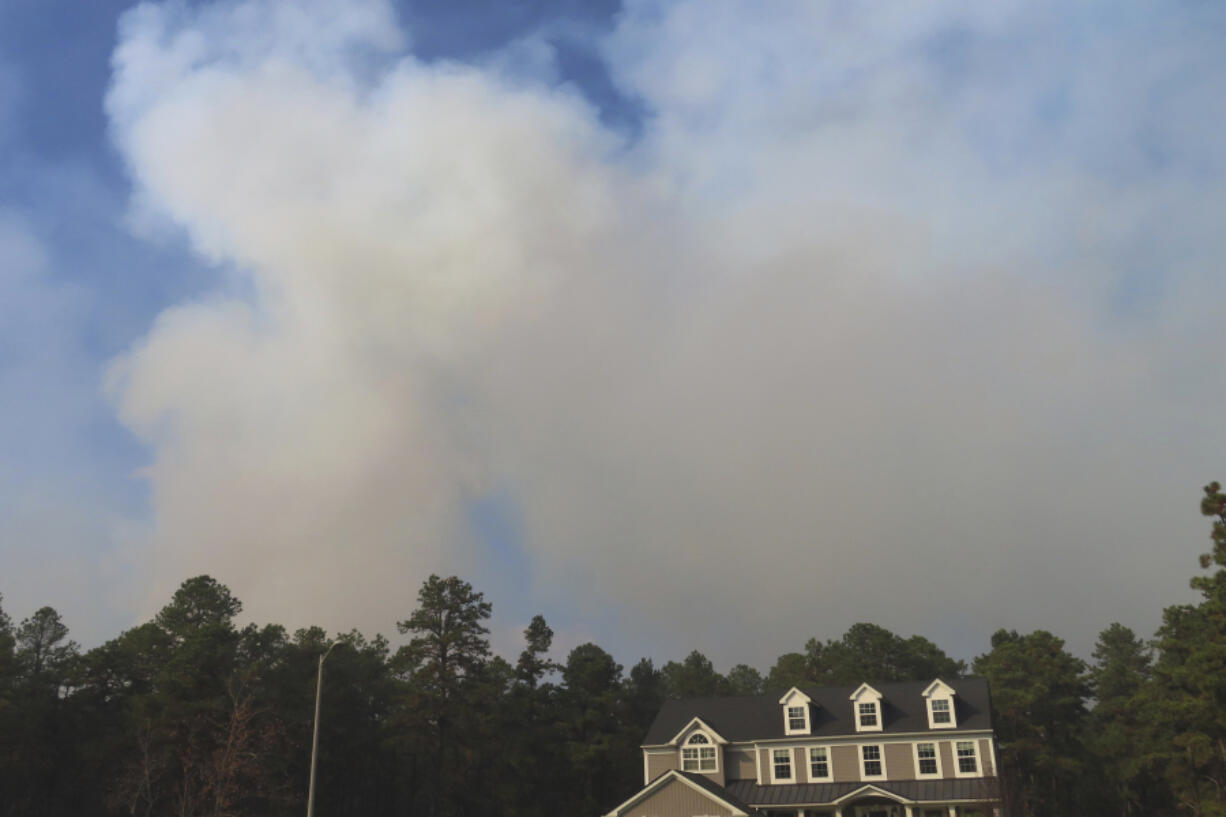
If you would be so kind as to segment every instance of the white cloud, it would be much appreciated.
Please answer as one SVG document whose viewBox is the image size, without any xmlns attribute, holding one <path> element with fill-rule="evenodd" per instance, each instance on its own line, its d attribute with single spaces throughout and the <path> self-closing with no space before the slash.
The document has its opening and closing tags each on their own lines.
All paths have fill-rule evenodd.
<svg viewBox="0 0 1226 817">
<path fill-rule="evenodd" d="M 1114 91 L 1119 53 L 1151 48 L 1156 62 L 1134 76 L 1154 89 L 1186 68 L 1166 38 L 1147 43 L 1128 31 L 1086 60 L 1062 50 L 1043 7 L 846 10 L 841 17 L 805 4 L 751 10 L 734 3 L 632 4 L 607 49 L 616 78 L 653 110 L 640 143 L 619 145 L 576 95 L 505 78 L 497 58 L 478 68 L 391 60 L 388 7 L 359 3 L 355 25 L 339 26 L 323 0 L 300 15 L 283 4 L 223 3 L 202 12 L 146 5 L 125 17 L 108 110 L 147 216 L 181 224 L 202 252 L 247 270 L 251 285 L 168 311 L 111 374 L 122 419 L 151 444 L 158 602 L 187 574 L 208 570 L 233 586 L 255 617 L 386 630 L 408 611 L 423 573 L 443 569 L 493 582 L 464 526 L 464 502 L 496 487 L 519 504 L 537 582 L 522 592 L 598 621 L 613 608 L 626 643 L 699 646 L 718 660 L 766 662 L 812 635 L 833 636 L 857 619 L 947 639 L 1007 627 L 1051 627 L 1082 648 L 1113 618 L 1149 628 L 1193 565 L 1159 543 L 1198 541 L 1195 488 L 1214 474 L 1223 433 L 1202 419 L 1226 389 L 1207 356 L 1221 290 L 1222 241 L 1205 214 L 1220 211 L 1222 185 L 1182 174 L 1185 164 L 1214 168 L 1221 157 L 1195 104 L 1214 83 L 1200 82 L 1157 112 Z M 1128 264 L 1143 254 L 1167 290 L 1141 318 L 1119 312 Z M 1067 83 L 1067 111 L 1058 125 L 1040 99 Z M 1145 139 L 1164 148 L 1168 170 L 1143 164 Z M 1095 150 L 1107 114 L 1125 143 Z M 1001 51 L 1036 67 L 1032 83 L 1002 62 Z"/>
</svg>

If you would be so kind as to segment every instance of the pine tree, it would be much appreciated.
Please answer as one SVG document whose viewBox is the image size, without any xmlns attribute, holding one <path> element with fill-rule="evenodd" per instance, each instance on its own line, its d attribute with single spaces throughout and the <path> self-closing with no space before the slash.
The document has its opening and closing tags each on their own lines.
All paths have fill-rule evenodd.
<svg viewBox="0 0 1226 817">
<path fill-rule="evenodd" d="M 1189 584 L 1204 597 L 1199 604 L 1167 607 L 1155 644 L 1158 652 L 1151 683 L 1145 686 L 1138 698 L 1149 728 L 1147 763 L 1150 769 L 1164 774 L 1178 808 L 1197 817 L 1221 817 L 1226 814 L 1226 497 L 1217 481 L 1205 487 L 1201 507 L 1202 514 L 1213 519 L 1211 534 L 1213 549 L 1199 558 L 1202 569 L 1217 568 L 1212 574 L 1194 577 Z"/>
<path fill-rule="evenodd" d="M 400 633 L 413 633 L 412 640 L 397 653 L 398 664 L 408 669 L 409 695 L 408 708 L 417 714 L 416 722 L 427 729 L 421 744 L 432 774 L 426 807 L 432 817 L 447 817 L 460 811 L 474 748 L 481 737 L 473 729 L 465 730 L 473 705 L 480 703 L 476 698 L 467 698 L 465 693 L 480 683 L 490 652 L 485 621 L 491 617 L 492 606 L 467 583 L 454 576 L 444 579 L 432 574 L 423 584 L 418 594 L 418 606 L 408 619 L 397 623 Z"/>
</svg>

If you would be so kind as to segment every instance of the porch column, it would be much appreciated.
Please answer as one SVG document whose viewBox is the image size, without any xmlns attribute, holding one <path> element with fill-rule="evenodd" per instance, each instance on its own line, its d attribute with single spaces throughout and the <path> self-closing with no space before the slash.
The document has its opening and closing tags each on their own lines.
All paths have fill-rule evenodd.
<svg viewBox="0 0 1226 817">
<path fill-rule="evenodd" d="M 844 817 L 843 809 L 841 805 L 836 805 L 834 811 L 835 817 Z"/>
<path fill-rule="evenodd" d="M 911 805 L 905 805 L 905 817 L 914 817 L 913 809 Z"/>
<path fill-rule="evenodd" d="M 957 807 L 952 804 L 948 806 L 948 813 L 949 817 L 957 817 Z"/>
</svg>

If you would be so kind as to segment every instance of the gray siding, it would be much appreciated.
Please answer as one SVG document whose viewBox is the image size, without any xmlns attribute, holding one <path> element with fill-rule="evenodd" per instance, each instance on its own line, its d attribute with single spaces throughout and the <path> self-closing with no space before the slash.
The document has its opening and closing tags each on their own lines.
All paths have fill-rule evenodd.
<svg viewBox="0 0 1226 817">
<path fill-rule="evenodd" d="M 764 749 L 757 752 L 759 763 L 759 778 L 763 784 L 768 784 L 771 778 L 770 761 L 770 749 Z"/>
<path fill-rule="evenodd" d="M 895 744 L 884 744 L 883 749 L 886 772 L 890 780 L 916 779 L 912 743 L 897 743 Z"/>
<path fill-rule="evenodd" d="M 949 740 L 939 742 L 938 747 L 943 778 L 952 778 L 956 777 L 955 771 L 956 769 L 952 745 Z"/>
<path fill-rule="evenodd" d="M 832 771 L 835 782 L 854 782 L 860 780 L 860 771 L 858 751 L 858 747 L 854 745 L 831 746 L 831 752 L 833 767 Z"/>
<path fill-rule="evenodd" d="M 732 811 L 711 797 L 678 780 L 672 780 L 647 797 L 632 803 L 619 813 L 625 817 L 692 817 L 696 815 L 718 815 L 722 817 L 730 817 Z"/>
<path fill-rule="evenodd" d="M 725 771 L 727 779 L 756 779 L 755 754 L 753 750 L 726 749 L 724 754 L 725 762 Z"/>
<path fill-rule="evenodd" d="M 653 780 L 660 775 L 669 770 L 679 768 L 679 760 L 677 752 L 671 752 L 664 754 L 652 754 L 648 755 L 648 781 Z"/>
<path fill-rule="evenodd" d="M 991 747 L 991 742 L 986 739 L 981 739 L 978 746 L 982 767 L 982 773 L 986 776 L 995 776 L 994 762 L 994 758 Z"/>
</svg>

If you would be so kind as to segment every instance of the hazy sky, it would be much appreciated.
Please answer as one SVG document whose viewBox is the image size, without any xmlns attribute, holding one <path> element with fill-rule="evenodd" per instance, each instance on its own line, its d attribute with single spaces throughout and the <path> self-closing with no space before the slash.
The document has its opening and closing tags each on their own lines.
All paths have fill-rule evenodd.
<svg viewBox="0 0 1226 817">
<path fill-rule="evenodd" d="M 1199 487 L 1226 474 L 1226 326 L 1226 5 L 1197 2 L 604 2 L 301 0 L 142 3 L 11 0 L 0 4 L 0 495 L 0 593 L 15 619 L 50 603 L 88 646 L 156 612 L 184 578 L 206 571 L 233 588 L 253 620 L 392 633 L 429 572 L 460 574 L 495 603 L 495 646 L 510 653 L 533 613 L 544 612 L 562 650 L 593 639 L 625 663 L 702 649 L 723 669 L 742 660 L 766 670 L 777 655 L 865 620 L 930 638 L 960 658 L 984 652 L 995 628 L 1050 629 L 1087 655 L 1098 631 L 1116 619 L 1150 635 L 1164 606 L 1184 600 L 1209 528 L 1197 513 Z"/>
</svg>

